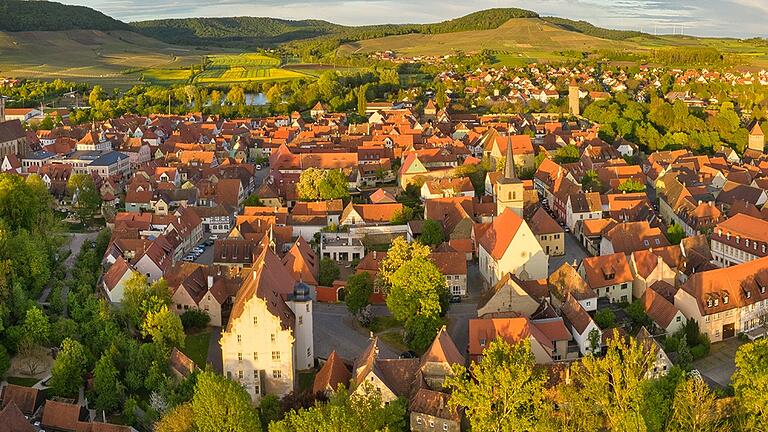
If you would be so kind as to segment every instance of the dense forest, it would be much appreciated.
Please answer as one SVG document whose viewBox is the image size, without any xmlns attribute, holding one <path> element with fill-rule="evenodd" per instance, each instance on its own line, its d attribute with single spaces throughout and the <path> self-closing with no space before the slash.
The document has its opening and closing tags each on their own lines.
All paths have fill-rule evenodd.
<svg viewBox="0 0 768 432">
<path fill-rule="evenodd" d="M 88 7 L 65 5 L 56 2 L 40 1 L 0 0 L 0 31 L 56 31 L 84 29 L 89 30 L 131 30 L 131 27 L 102 13 Z"/>
<path fill-rule="evenodd" d="M 650 36 L 646 34 L 638 31 L 616 30 L 603 28 L 595 26 L 585 21 L 577 21 L 564 18 L 554 17 L 544 17 L 543 20 L 569 31 L 577 32 L 587 35 L 605 39 L 618 40 L 624 40 L 635 37 L 646 36 Z"/>
</svg>

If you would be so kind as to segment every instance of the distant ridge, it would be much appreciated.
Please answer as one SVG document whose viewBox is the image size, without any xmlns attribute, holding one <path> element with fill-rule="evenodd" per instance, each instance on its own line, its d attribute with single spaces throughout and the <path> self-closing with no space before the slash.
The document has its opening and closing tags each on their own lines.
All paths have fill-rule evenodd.
<svg viewBox="0 0 768 432">
<path fill-rule="evenodd" d="M 536 12 L 513 8 L 497 8 L 479 11 L 462 17 L 433 24 L 405 24 L 350 26 L 345 26 L 320 20 L 288 20 L 264 17 L 198 18 L 153 20 L 130 23 L 137 31 L 145 35 L 170 43 L 190 45 L 202 45 L 239 46 L 243 45 L 272 46 L 283 43 L 294 42 L 323 37 L 343 43 L 388 36 L 417 33 L 424 34 L 439 34 L 466 31 L 495 29 L 514 18 L 539 18 Z"/>
<path fill-rule="evenodd" d="M 129 25 L 88 7 L 65 5 L 61 3 L 42 1 L 0 0 L 0 31 L 18 32 L 25 31 L 54 31 L 77 30 L 133 30 Z"/>
</svg>

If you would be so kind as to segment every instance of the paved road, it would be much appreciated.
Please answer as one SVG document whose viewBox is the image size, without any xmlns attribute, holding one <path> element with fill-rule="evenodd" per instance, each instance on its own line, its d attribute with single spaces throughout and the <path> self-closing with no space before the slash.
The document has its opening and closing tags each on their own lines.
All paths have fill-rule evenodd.
<svg viewBox="0 0 768 432">
<path fill-rule="evenodd" d="M 582 260 L 588 256 L 586 252 L 574 236 L 570 233 L 565 233 L 565 254 L 561 256 L 551 256 L 549 260 L 549 272 L 550 274 L 560 267 L 563 263 L 568 262 L 572 264 L 575 260 L 577 264 Z"/>
<path fill-rule="evenodd" d="M 332 350 L 336 350 L 341 357 L 347 360 L 353 360 L 368 346 L 369 337 L 363 329 L 356 325 L 355 319 L 346 309 L 345 304 L 336 304 L 314 303 L 313 319 L 314 323 L 314 341 L 316 357 L 327 358 Z M 379 358 L 397 358 L 398 354 L 383 343 L 379 343 Z"/>
<path fill-rule="evenodd" d="M 710 354 L 703 358 L 694 362 L 694 368 L 700 371 L 703 377 L 707 378 L 723 388 L 727 387 L 730 383 L 730 379 L 735 371 L 735 353 L 742 343 L 738 338 L 735 337 L 723 342 L 714 343 L 711 345 Z"/>
<path fill-rule="evenodd" d="M 207 359 L 207 363 L 212 365 L 213 370 L 219 374 L 223 374 L 223 365 L 221 349 L 219 342 L 221 331 L 221 327 L 211 327 L 211 334 L 209 340 L 209 345 Z M 203 368 L 202 364 L 200 367 Z"/>
</svg>

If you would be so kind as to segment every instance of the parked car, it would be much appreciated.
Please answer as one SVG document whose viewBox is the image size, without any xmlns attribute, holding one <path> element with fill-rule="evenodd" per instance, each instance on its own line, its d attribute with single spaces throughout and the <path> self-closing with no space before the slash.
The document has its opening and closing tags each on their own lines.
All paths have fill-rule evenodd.
<svg viewBox="0 0 768 432">
<path fill-rule="evenodd" d="M 452 295 L 450 299 L 450 303 L 461 303 L 462 299 L 463 298 L 459 295 Z"/>
</svg>

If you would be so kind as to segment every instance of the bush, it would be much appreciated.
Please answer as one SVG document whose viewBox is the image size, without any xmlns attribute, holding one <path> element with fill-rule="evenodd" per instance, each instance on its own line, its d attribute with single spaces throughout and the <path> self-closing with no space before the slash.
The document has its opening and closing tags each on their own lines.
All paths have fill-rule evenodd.
<svg viewBox="0 0 768 432">
<path fill-rule="evenodd" d="M 703 345 L 697 345 L 690 349 L 690 351 L 694 360 L 697 360 L 702 358 L 709 354 L 709 346 Z"/>
<path fill-rule="evenodd" d="M 11 365 L 10 358 L 6 349 L 3 345 L 0 345 L 0 378 L 2 378 L 10 367 Z"/>
<path fill-rule="evenodd" d="M 197 309 L 191 309 L 184 312 L 181 316 L 181 321 L 183 326 L 185 330 L 196 329 L 200 329 L 204 328 L 209 324 L 210 320 L 210 316 L 206 311 Z"/>
<path fill-rule="evenodd" d="M 599 309 L 593 318 L 598 327 L 603 330 L 614 327 L 615 316 L 613 312 L 609 309 Z"/>
<path fill-rule="evenodd" d="M 336 263 L 332 259 L 328 258 L 324 258 L 320 261 L 319 268 L 319 276 L 318 281 L 321 286 L 332 286 L 334 281 L 338 279 L 340 275 L 340 269 Z"/>
</svg>

